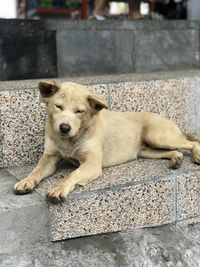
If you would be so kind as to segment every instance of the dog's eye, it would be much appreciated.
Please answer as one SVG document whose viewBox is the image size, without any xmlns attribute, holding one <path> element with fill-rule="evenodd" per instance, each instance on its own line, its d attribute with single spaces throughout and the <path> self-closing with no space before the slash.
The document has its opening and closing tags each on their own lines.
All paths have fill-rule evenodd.
<svg viewBox="0 0 200 267">
<path fill-rule="evenodd" d="M 61 109 L 59 110 L 63 110 L 63 107 L 59 105 L 55 104 L 56 108 Z"/>
<path fill-rule="evenodd" d="M 80 114 L 85 112 L 85 110 L 81 109 L 79 109 L 75 111 L 76 114 Z"/>
</svg>

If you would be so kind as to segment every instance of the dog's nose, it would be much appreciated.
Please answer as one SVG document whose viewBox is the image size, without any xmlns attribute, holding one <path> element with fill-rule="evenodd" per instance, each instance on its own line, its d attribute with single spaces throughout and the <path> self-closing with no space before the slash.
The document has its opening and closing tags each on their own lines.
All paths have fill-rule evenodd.
<svg viewBox="0 0 200 267">
<path fill-rule="evenodd" d="M 71 126 L 68 124 L 63 123 L 61 124 L 60 124 L 59 128 L 61 133 L 63 134 L 67 134 L 71 129 Z"/>
</svg>

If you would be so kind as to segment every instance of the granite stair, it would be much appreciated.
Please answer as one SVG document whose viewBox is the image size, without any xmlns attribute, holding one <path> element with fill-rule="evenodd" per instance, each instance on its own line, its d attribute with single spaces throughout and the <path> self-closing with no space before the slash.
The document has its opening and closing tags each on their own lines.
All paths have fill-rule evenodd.
<svg viewBox="0 0 200 267">
<path fill-rule="evenodd" d="M 46 203 L 45 198 L 47 191 L 59 182 L 63 175 L 71 171 L 73 167 L 65 163 L 61 164 L 56 174 L 43 181 L 35 190 L 34 196 L 41 198 L 48 214 L 50 228 L 51 240 L 54 241 L 101 233 L 113 232 L 136 228 L 158 226 L 200 216 L 200 167 L 191 163 L 190 154 L 186 153 L 181 169 L 171 171 L 168 160 L 160 160 L 140 159 L 117 166 L 104 169 L 103 176 L 95 181 L 83 187 L 78 187 L 71 193 L 64 203 L 56 205 L 50 203 Z M 200 133 L 200 104 L 200 70 L 189 70 L 163 73 L 141 74 L 108 75 L 100 76 L 58 79 L 60 81 L 71 81 L 86 84 L 91 91 L 106 96 L 111 110 L 132 111 L 153 111 L 165 116 L 178 124 L 183 131 L 189 131 Z M 0 167 L 13 177 L 20 179 L 27 175 L 34 166 L 41 155 L 43 149 L 45 112 L 44 107 L 39 101 L 39 93 L 37 89 L 38 80 L 0 82 L 0 88 L 1 107 L 0 114 L 0 134 L 1 138 L 0 159 Z M 15 199 L 21 199 L 25 204 L 29 196 L 15 196 Z"/>
</svg>

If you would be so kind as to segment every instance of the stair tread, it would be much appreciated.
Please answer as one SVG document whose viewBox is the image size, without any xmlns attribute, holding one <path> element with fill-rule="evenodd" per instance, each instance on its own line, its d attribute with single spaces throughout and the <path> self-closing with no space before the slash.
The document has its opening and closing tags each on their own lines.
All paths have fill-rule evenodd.
<svg viewBox="0 0 200 267">
<path fill-rule="evenodd" d="M 166 71 L 147 73 L 137 73 L 115 74 L 94 75 L 90 76 L 77 76 L 59 78 L 39 79 L 16 80 L 14 81 L 0 81 L 0 92 L 3 91 L 21 90 L 28 89 L 34 89 L 38 88 L 38 82 L 42 80 L 55 80 L 61 82 L 65 82 L 65 81 L 91 85 L 94 84 L 102 84 L 122 82 L 141 81 L 161 80 L 170 79 L 177 79 L 191 77 L 195 76 L 199 76 L 200 70 L 198 69 L 189 69 L 187 70 L 182 70 Z"/>
<path fill-rule="evenodd" d="M 85 186 L 77 186 L 74 191 L 70 193 L 69 197 L 73 197 L 81 193 L 86 193 L 92 191 L 115 187 L 117 186 L 122 187 L 125 185 L 141 183 L 149 180 L 160 179 L 166 178 L 166 176 L 173 175 L 179 175 L 186 172 L 196 170 L 200 170 L 200 166 L 191 163 L 191 159 L 189 155 L 185 155 L 181 166 L 179 170 L 174 170 L 169 168 L 169 161 L 167 160 L 143 159 L 139 159 L 116 166 L 105 168 L 103 170 L 103 175 L 99 178 Z M 56 172 L 56 173 L 41 182 L 39 186 L 34 189 L 43 196 L 47 196 L 46 195 L 48 191 L 59 183 L 65 175 L 73 171 L 73 167 L 67 164 L 62 164 Z M 18 167 L 8 168 L 8 171 L 13 175 L 19 179 L 22 179 L 27 176 L 34 167 L 34 165 L 27 165 Z"/>
</svg>

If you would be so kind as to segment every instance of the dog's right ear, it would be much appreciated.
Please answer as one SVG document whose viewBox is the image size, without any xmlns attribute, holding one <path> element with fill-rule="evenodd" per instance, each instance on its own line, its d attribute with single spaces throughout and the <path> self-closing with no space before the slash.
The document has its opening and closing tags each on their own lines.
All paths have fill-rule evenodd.
<svg viewBox="0 0 200 267">
<path fill-rule="evenodd" d="M 42 99 L 43 101 L 46 98 L 53 96 L 60 88 L 61 87 L 59 83 L 53 82 L 40 81 L 38 87 L 39 85 L 39 88 Z"/>
</svg>

